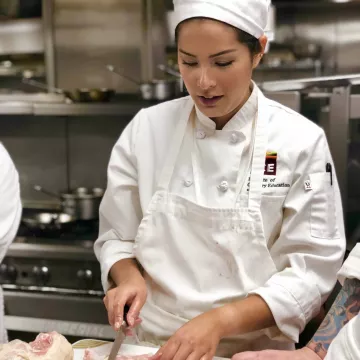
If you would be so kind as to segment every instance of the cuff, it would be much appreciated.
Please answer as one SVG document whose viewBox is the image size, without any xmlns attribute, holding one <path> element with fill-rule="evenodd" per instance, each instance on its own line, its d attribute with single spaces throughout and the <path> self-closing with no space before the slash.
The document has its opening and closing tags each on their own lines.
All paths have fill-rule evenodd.
<svg viewBox="0 0 360 360">
<path fill-rule="evenodd" d="M 283 335 L 295 342 L 299 342 L 299 336 L 304 329 L 306 325 L 315 315 L 320 310 L 321 304 L 321 297 L 315 284 L 314 286 L 307 280 L 302 279 L 295 275 L 292 270 L 286 270 L 275 275 L 262 287 L 250 292 L 250 294 L 255 294 L 262 297 L 269 307 L 274 317 L 277 326 Z"/>
<path fill-rule="evenodd" d="M 133 251 L 134 241 L 112 240 L 108 240 L 103 246 L 101 250 L 100 262 L 101 264 L 101 279 L 103 288 L 105 293 L 111 288 L 113 284 L 109 279 L 109 274 L 111 269 L 113 265 L 119 261 L 126 259 L 135 258 Z"/>
<path fill-rule="evenodd" d="M 338 274 L 338 278 L 341 284 L 343 285 L 346 278 L 353 279 L 360 279 L 360 269 L 359 265 L 360 257 L 360 244 L 357 244 L 343 265 L 341 269 Z"/>
</svg>

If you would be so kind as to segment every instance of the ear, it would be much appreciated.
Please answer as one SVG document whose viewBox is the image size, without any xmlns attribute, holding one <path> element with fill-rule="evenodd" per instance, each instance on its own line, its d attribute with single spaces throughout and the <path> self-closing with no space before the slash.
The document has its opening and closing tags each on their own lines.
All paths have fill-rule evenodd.
<svg viewBox="0 0 360 360">
<path fill-rule="evenodd" d="M 259 40 L 261 47 L 261 52 L 258 54 L 254 56 L 253 63 L 253 69 L 255 69 L 259 64 L 264 54 L 265 50 L 268 40 L 266 36 L 264 35 L 262 35 L 259 39 Z"/>
</svg>

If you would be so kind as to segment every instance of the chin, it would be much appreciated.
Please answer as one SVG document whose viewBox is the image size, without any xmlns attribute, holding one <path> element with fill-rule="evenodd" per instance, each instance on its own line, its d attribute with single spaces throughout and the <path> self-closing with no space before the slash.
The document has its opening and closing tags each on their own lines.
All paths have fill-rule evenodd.
<svg viewBox="0 0 360 360">
<path fill-rule="evenodd" d="M 207 107 L 202 104 L 197 102 L 197 106 L 202 113 L 206 116 L 210 118 L 214 118 L 221 117 L 225 115 L 226 115 L 226 111 L 222 108 L 224 107 L 217 106 L 211 107 Z"/>
</svg>

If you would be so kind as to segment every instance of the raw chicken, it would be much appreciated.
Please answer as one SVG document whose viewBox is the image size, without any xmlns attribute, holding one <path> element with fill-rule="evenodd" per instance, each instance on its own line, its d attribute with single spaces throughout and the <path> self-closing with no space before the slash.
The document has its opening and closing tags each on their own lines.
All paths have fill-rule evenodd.
<svg viewBox="0 0 360 360">
<path fill-rule="evenodd" d="M 28 344 L 19 340 L 14 340 L 8 343 L 9 344 L 0 345 L 0 360 L 73 360 L 73 350 L 71 344 L 61 335 L 56 332 L 49 333 L 42 333 L 38 335 L 34 341 Z"/>
<path fill-rule="evenodd" d="M 96 349 L 87 349 L 86 348 L 85 353 L 83 360 L 106 360 L 108 359 L 108 355 L 104 356 L 104 355 L 97 352 Z M 150 354 L 145 354 L 143 355 L 135 355 L 131 356 L 119 355 L 116 358 L 116 360 L 148 360 L 154 355 Z"/>
</svg>

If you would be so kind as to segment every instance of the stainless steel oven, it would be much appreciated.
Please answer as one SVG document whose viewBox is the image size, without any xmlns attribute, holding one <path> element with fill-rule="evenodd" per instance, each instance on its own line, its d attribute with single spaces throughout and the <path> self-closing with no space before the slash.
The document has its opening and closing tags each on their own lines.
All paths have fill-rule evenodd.
<svg viewBox="0 0 360 360">
<path fill-rule="evenodd" d="M 56 331 L 64 335 L 72 342 L 82 338 L 114 339 L 114 332 L 108 324 L 107 314 L 103 302 L 103 294 L 100 278 L 100 268 L 93 252 L 93 241 L 88 240 L 46 239 L 19 236 L 11 246 L 6 257 L 0 267 L 0 281 L 4 292 L 5 314 L 5 325 L 8 331 L 9 339 L 19 338 L 26 341 L 32 340 L 39 332 Z"/>
</svg>

